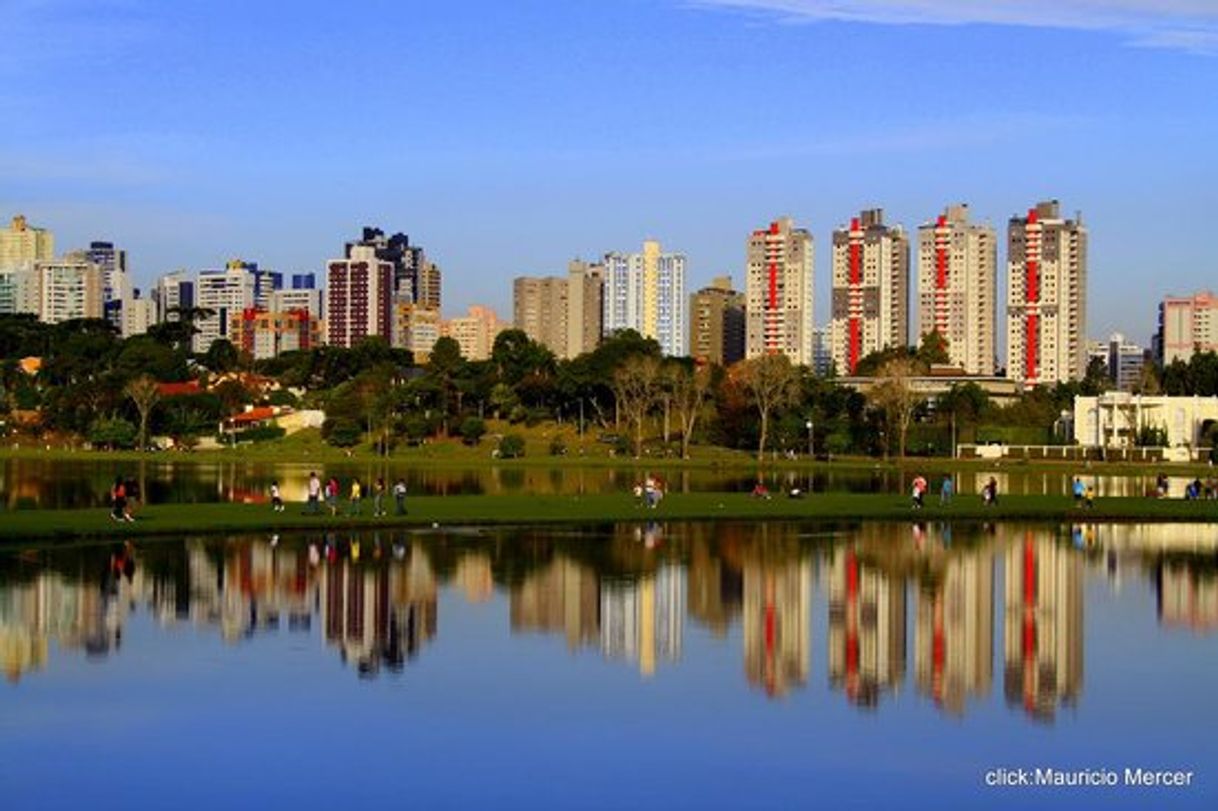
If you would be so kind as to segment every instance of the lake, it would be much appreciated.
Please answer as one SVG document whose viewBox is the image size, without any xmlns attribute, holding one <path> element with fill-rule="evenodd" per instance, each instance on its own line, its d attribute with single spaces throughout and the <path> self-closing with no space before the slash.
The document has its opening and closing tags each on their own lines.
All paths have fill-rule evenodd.
<svg viewBox="0 0 1218 811">
<path fill-rule="evenodd" d="M 389 483 L 400 476 L 406 480 L 410 493 L 432 495 L 455 494 L 572 494 L 626 492 L 649 474 L 647 466 L 620 467 L 522 465 L 490 461 L 479 467 L 438 469 L 424 461 L 381 464 L 373 461 L 315 464 L 300 462 L 193 461 L 172 456 L 156 456 L 145 462 L 117 461 L 83 455 L 79 460 L 16 458 L 0 459 L 0 509 L 75 508 L 104 506 L 116 475 L 141 483 L 149 503 L 267 502 L 271 483 L 278 480 L 288 500 L 302 500 L 310 471 L 339 477 L 344 483 L 357 476 L 367 483 L 383 476 Z M 660 469 L 670 492 L 748 492 L 760 476 L 773 491 L 798 487 L 809 492 L 906 493 L 917 471 L 915 462 L 904 473 L 889 468 L 819 467 L 812 472 L 770 468 L 759 474 L 738 467 L 727 470 L 710 468 Z M 957 493 L 978 494 L 991 476 L 995 477 L 1001 493 L 1025 495 L 1069 495 L 1074 473 L 1084 474 L 1099 496 L 1143 496 L 1155 487 L 1155 477 L 1102 474 L 1083 469 L 1076 471 L 1032 471 L 1000 468 L 994 471 L 969 471 L 956 474 Z M 1171 495 L 1181 496 L 1189 477 L 1171 476 Z M 932 486 L 937 488 L 941 477 L 932 475 Z"/>
<path fill-rule="evenodd" d="M 474 528 L 249 537 L 0 549 L 0 782 L 6 807 L 453 807 L 610 808 L 909 807 L 1212 808 L 1218 806 L 1218 525 L 655 523 L 592 527 Z M 1189 787 L 987 788 L 986 772 L 999 768 L 1192 770 Z"/>
</svg>

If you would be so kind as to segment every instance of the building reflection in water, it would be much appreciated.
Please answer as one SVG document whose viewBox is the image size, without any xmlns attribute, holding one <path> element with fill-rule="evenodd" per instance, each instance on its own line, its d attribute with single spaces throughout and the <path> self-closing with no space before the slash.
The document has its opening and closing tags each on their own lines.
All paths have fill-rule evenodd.
<svg viewBox="0 0 1218 811">
<path fill-rule="evenodd" d="M 828 613 L 828 655 L 830 684 L 835 689 L 843 689 L 849 702 L 864 707 L 873 708 L 879 704 L 882 694 L 898 688 L 904 677 L 906 653 L 906 599 L 904 578 L 887 574 L 875 566 L 864 563 L 853 545 L 833 551 L 829 568 Z"/>
<path fill-rule="evenodd" d="M 1083 675 L 1083 560 L 1081 555 L 1051 537 L 1027 531 L 1021 542 L 1009 544 L 1004 554 L 1005 585 L 1004 594 L 1004 694 L 1009 705 L 1022 707 L 1029 716 L 1042 721 L 1052 721 L 1059 705 L 1070 706 L 1075 704 L 1081 692 Z"/>
<path fill-rule="evenodd" d="M 599 578 L 591 568 L 566 557 L 558 557 L 542 569 L 530 575 L 518 586 L 512 589 L 510 600 L 510 622 L 513 632 L 559 633 L 564 635 L 569 649 L 574 650 L 583 646 L 598 646 L 601 638 L 600 621 L 601 598 Z"/>
<path fill-rule="evenodd" d="M 471 603 L 500 611 L 493 597 L 497 583 L 507 591 L 511 632 L 561 635 L 570 650 L 597 651 L 607 659 L 629 663 L 646 677 L 685 656 L 685 616 L 706 630 L 707 644 L 729 645 L 738 626 L 745 683 L 765 696 L 780 697 L 806 687 L 811 671 L 813 601 L 822 593 L 827 605 L 827 668 L 830 686 L 860 708 L 874 708 L 902 687 L 906 669 L 907 600 L 913 598 L 914 686 L 945 713 L 959 715 L 993 696 L 996 623 L 1001 623 L 1004 699 L 1036 720 L 1052 722 L 1060 708 L 1080 701 L 1084 674 L 1084 576 L 1096 577 L 1118 590 L 1124 582 L 1142 582 L 1152 593 L 1160 625 L 1206 635 L 1218 630 L 1217 532 L 1179 525 L 1070 527 L 1021 532 L 1010 539 L 964 527 L 920 527 L 911 537 L 909 525 L 867 525 L 838 540 L 800 540 L 798 525 L 724 523 L 645 528 L 627 524 L 590 539 L 537 530 L 490 530 L 475 540 L 413 535 L 329 536 L 275 544 L 266 540 L 188 541 L 180 545 L 152 544 L 129 556 L 125 548 L 50 551 L 0 558 L 0 665 L 11 683 L 47 667 L 55 652 L 101 658 L 121 649 L 124 627 L 138 611 L 164 626 L 187 622 L 234 645 L 271 633 L 313 634 L 363 678 L 400 670 L 438 635 L 439 591 L 446 585 Z M 999 559 L 1003 581 L 999 607 L 994 608 Z"/>
<path fill-rule="evenodd" d="M 746 562 L 743 574 L 743 640 L 745 673 L 750 684 L 761 688 L 770 696 L 782 696 L 792 689 L 806 685 L 810 669 L 812 566 L 809 559 L 795 559 L 777 562 L 758 560 Z"/>
<path fill-rule="evenodd" d="M 915 628 L 915 679 L 918 691 L 951 714 L 963 716 L 968 699 L 987 697 L 991 689 L 993 644 L 993 597 L 994 563 L 992 549 L 982 547 L 965 550 L 946 559 L 940 570 L 932 572 L 930 582 L 924 582 L 917 593 Z"/>
</svg>

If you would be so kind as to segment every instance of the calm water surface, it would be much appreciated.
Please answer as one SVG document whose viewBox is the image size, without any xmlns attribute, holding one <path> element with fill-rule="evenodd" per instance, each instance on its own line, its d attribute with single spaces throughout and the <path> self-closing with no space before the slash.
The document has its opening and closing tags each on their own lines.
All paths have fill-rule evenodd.
<svg viewBox="0 0 1218 811">
<path fill-rule="evenodd" d="M 1218 526 L 862 525 L 674 523 L 583 528 L 501 529 L 233 538 L 0 552 L 0 657 L 9 683 L 0 686 L 0 777 L 5 807 L 445 807 L 612 808 L 909 807 L 1218 808 Z M 1180 768 L 1196 772 L 1191 789 L 986 789 L 984 773 L 997 767 Z"/>
<path fill-rule="evenodd" d="M 99 507 L 108 503 L 108 490 L 117 475 L 141 483 L 149 503 L 267 502 L 272 481 L 279 481 L 288 500 L 303 500 L 310 470 L 345 480 L 357 476 L 366 481 L 404 477 L 413 494 L 552 494 L 623 493 L 647 476 L 648 468 L 547 467 L 492 463 L 471 469 L 441 469 L 397 462 L 386 466 L 374 462 L 325 464 L 258 462 L 196 462 L 161 456 L 142 463 L 83 458 L 79 460 L 0 459 L 0 509 L 70 508 Z M 913 468 L 903 474 L 889 469 L 821 468 L 811 473 L 794 470 L 768 471 L 760 475 L 773 491 L 797 486 L 810 492 L 906 493 L 917 471 Z M 1001 494 L 1070 494 L 1072 472 L 1001 471 L 957 473 L 957 492 L 977 495 L 991 475 L 996 476 Z M 747 472 L 703 469 L 661 471 L 671 492 L 748 492 L 759 476 Z M 1080 468 L 1099 496 L 1142 496 L 1155 487 L 1154 476 L 1095 475 Z M 1188 479 L 1183 477 L 1171 477 L 1171 494 L 1181 496 Z M 935 476 L 931 485 L 937 488 L 941 477 Z"/>
</svg>

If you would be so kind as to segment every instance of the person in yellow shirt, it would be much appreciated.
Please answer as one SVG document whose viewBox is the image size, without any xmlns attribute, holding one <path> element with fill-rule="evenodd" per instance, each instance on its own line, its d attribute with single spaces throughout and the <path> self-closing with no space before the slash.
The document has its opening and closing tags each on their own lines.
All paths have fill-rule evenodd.
<svg viewBox="0 0 1218 811">
<path fill-rule="evenodd" d="M 349 515 L 355 516 L 361 514 L 362 485 L 357 477 L 352 480 L 350 489 L 349 508 Z"/>
</svg>

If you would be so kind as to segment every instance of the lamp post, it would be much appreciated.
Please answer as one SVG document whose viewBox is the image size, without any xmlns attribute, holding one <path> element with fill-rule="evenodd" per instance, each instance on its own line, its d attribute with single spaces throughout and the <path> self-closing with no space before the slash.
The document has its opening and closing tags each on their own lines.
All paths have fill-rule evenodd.
<svg viewBox="0 0 1218 811">
<path fill-rule="evenodd" d="M 804 424 L 808 431 L 809 453 L 809 459 L 814 461 L 814 423 L 810 416 Z"/>
</svg>

